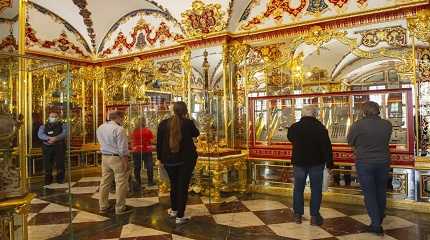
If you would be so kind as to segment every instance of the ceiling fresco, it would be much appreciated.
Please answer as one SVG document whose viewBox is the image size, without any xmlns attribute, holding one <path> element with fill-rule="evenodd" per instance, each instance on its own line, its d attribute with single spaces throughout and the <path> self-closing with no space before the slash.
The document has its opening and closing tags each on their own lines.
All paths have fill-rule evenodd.
<svg viewBox="0 0 430 240">
<path fill-rule="evenodd" d="M 42 52 L 74 58 L 97 59 L 108 59 L 132 55 L 156 49 L 163 49 L 180 45 L 183 40 L 194 39 L 199 39 L 207 35 L 213 35 L 225 33 L 236 35 L 247 34 L 257 31 L 266 31 L 276 28 L 295 26 L 311 22 L 328 20 L 337 17 L 353 16 L 427 4 L 428 0 L 183 0 L 179 1 L 165 0 L 144 0 L 136 1 L 126 0 L 122 1 L 112 0 L 64 0 L 60 1 L 44 0 L 28 0 L 27 45 L 28 50 L 35 52 Z M 13 27 L 13 23 L 17 20 L 17 1 L 0 0 L 0 46 L 14 47 L 11 34 L 16 32 Z M 376 40 L 382 42 L 399 40 L 403 36 L 398 34 L 397 29 L 392 29 L 391 33 L 384 39 Z M 373 32 L 366 35 L 366 44 L 376 44 L 375 36 L 381 33 Z"/>
<path fill-rule="evenodd" d="M 427 3 L 427 1 L 419 0 L 343 0 L 270 0 L 266 1 L 256 0 L 252 0 L 240 19 L 236 32 L 257 30 L 288 25 L 293 25 L 305 22 L 314 21 L 319 21 L 335 17 L 355 15 L 366 12 L 380 12 L 384 10 L 406 4 L 412 4 Z"/>
</svg>

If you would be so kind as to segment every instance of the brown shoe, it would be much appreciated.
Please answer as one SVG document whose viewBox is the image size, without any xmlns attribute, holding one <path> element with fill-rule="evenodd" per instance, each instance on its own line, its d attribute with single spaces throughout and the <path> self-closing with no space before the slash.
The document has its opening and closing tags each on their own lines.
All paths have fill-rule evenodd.
<svg viewBox="0 0 430 240">
<path fill-rule="evenodd" d="M 301 224 L 302 222 L 302 215 L 296 214 L 295 213 L 294 218 L 296 224 Z"/>
<path fill-rule="evenodd" d="M 324 220 L 321 216 L 311 216 L 311 225 L 316 226 L 321 226 L 323 224 Z"/>
</svg>

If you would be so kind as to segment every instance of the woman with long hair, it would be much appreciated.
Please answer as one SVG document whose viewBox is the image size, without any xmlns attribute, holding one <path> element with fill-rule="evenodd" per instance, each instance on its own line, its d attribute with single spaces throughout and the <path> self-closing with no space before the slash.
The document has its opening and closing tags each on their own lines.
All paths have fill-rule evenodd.
<svg viewBox="0 0 430 240">
<path fill-rule="evenodd" d="M 190 219 L 184 216 L 188 195 L 188 190 L 193 171 L 198 157 L 195 145 L 193 139 L 194 138 L 199 136 L 199 131 L 196 127 L 193 121 L 188 118 L 188 112 L 186 104 L 180 101 L 173 104 L 173 116 L 160 122 L 157 134 L 157 154 L 158 158 L 163 164 L 169 176 L 171 188 L 170 194 L 171 204 L 171 208 L 167 213 L 172 217 L 176 217 L 176 223 L 181 224 L 186 222 Z"/>
<path fill-rule="evenodd" d="M 153 164 L 152 151 L 153 149 L 151 144 L 154 138 L 154 136 L 150 129 L 146 127 L 146 121 L 144 117 L 140 117 L 136 122 L 136 126 L 134 130 L 131 135 L 132 139 L 132 152 L 134 164 L 134 175 L 136 183 L 135 190 L 141 190 L 141 175 L 142 161 L 144 162 L 144 166 L 147 171 L 148 186 L 152 186 L 155 185 L 153 175 Z"/>
</svg>

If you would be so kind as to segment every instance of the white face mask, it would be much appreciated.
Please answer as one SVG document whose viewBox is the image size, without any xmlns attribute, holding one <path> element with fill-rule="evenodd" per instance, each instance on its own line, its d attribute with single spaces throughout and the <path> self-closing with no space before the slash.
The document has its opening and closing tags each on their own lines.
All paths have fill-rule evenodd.
<svg viewBox="0 0 430 240">
<path fill-rule="evenodd" d="M 49 117 L 48 120 L 49 123 L 53 123 L 57 122 L 57 118 L 55 117 Z"/>
</svg>

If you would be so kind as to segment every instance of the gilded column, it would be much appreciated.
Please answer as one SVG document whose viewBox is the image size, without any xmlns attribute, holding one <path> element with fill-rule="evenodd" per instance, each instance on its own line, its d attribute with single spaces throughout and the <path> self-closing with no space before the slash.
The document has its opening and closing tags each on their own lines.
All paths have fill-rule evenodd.
<svg viewBox="0 0 430 240">
<path fill-rule="evenodd" d="M 223 112 L 224 128 L 225 142 L 227 145 L 227 147 L 233 147 L 231 125 L 232 127 L 232 115 L 231 117 L 232 112 L 230 108 L 229 109 L 229 104 L 232 100 L 231 93 L 231 71 L 229 57 L 229 47 L 227 43 L 224 43 L 223 46 L 223 107 L 224 111 Z"/>
<path fill-rule="evenodd" d="M 82 68 L 78 70 L 81 72 L 80 76 L 81 82 L 81 99 L 82 103 L 81 118 L 81 130 L 83 134 L 83 144 L 87 143 L 86 142 L 86 137 L 87 133 L 86 126 L 86 86 L 86 77 L 82 74 L 82 71 L 84 71 L 84 68 Z"/>
<path fill-rule="evenodd" d="M 183 74 L 184 74 L 182 86 L 183 96 L 184 102 L 186 98 L 186 101 L 189 109 L 191 109 L 191 77 L 192 73 L 191 60 L 191 52 L 190 48 L 186 47 L 184 50 L 181 60 L 182 65 L 183 69 Z"/>
<path fill-rule="evenodd" d="M 415 92 L 415 103 L 416 101 L 415 113 L 417 117 L 415 119 L 415 123 L 416 129 L 421 129 L 420 122 L 420 89 L 420 85 L 417 79 L 417 74 L 416 45 L 415 41 L 417 39 L 423 42 L 430 42 L 430 11 L 428 8 L 417 13 L 417 16 L 408 18 L 407 21 L 408 25 L 408 29 L 410 32 L 410 36 L 412 39 L 412 60 L 413 70 L 412 68 L 413 73 L 412 75 Z M 421 137 L 419 133 L 420 131 L 416 131 L 416 152 L 418 153 L 420 150 L 421 141 Z"/>
</svg>

